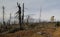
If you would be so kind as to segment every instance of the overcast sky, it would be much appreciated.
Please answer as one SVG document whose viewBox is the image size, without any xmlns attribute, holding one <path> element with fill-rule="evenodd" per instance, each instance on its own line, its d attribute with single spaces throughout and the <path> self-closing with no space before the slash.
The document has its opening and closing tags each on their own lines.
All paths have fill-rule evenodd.
<svg viewBox="0 0 60 37">
<path fill-rule="evenodd" d="M 2 21 L 2 7 L 4 4 L 5 8 L 5 18 L 8 19 L 9 18 L 9 14 L 12 13 L 12 17 L 15 16 L 15 12 L 16 13 L 18 9 L 17 7 L 17 3 L 18 1 L 21 5 L 22 7 L 22 2 L 24 2 L 25 6 L 25 15 L 32 14 L 36 14 L 31 16 L 32 17 L 36 19 L 38 19 L 40 14 L 40 8 L 42 8 L 41 17 L 42 20 L 50 20 L 51 15 L 52 16 L 56 16 L 55 17 L 56 20 L 60 20 L 60 0 L 0 0 L 0 18 Z"/>
</svg>

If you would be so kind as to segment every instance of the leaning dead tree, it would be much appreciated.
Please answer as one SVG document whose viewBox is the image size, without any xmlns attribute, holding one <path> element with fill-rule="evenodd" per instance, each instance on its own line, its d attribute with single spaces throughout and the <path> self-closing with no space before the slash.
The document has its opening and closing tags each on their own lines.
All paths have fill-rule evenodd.
<svg viewBox="0 0 60 37">
<path fill-rule="evenodd" d="M 19 22 L 20 28 L 20 30 L 23 30 L 22 23 L 21 11 L 21 7 L 19 3 L 17 3 L 18 9 L 19 9 L 17 13 L 18 13 Z"/>
</svg>

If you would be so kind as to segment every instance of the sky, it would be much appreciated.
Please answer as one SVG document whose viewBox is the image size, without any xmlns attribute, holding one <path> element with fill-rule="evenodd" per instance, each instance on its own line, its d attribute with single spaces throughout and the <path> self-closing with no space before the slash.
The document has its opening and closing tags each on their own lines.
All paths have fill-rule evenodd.
<svg viewBox="0 0 60 37">
<path fill-rule="evenodd" d="M 19 2 L 21 5 L 21 7 L 23 2 L 24 2 L 25 8 L 25 15 L 35 14 L 30 16 L 30 17 L 35 19 L 39 19 L 40 15 L 40 9 L 42 9 L 41 14 L 41 20 L 46 20 L 47 21 L 48 20 L 49 21 L 51 17 L 51 16 L 55 16 L 55 20 L 58 21 L 60 21 L 60 0 L 0 0 L 0 20 L 1 18 L 0 22 L 2 19 L 2 7 L 4 4 L 5 8 L 5 20 L 9 19 L 9 14 L 12 13 L 12 19 L 15 15 L 15 14 L 18 10 L 17 6 L 17 2 Z"/>
</svg>

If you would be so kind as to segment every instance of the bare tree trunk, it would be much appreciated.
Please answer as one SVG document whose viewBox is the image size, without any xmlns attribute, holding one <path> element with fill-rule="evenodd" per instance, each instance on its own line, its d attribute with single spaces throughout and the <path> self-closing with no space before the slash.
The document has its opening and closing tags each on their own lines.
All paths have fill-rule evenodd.
<svg viewBox="0 0 60 37">
<path fill-rule="evenodd" d="M 3 5 L 2 9 L 3 7 L 3 25 L 5 25 L 4 16 L 4 11 L 5 7 Z"/>
<path fill-rule="evenodd" d="M 22 16 L 22 24 L 24 24 L 24 2 L 23 4 L 23 9 L 22 13 L 23 11 Z"/>
<path fill-rule="evenodd" d="M 27 24 L 29 24 L 29 20 L 30 16 L 28 14 L 27 20 Z"/>
<path fill-rule="evenodd" d="M 22 24 L 20 23 L 22 23 L 21 14 L 21 8 L 20 4 L 17 3 L 18 8 L 19 8 L 18 12 L 19 16 L 19 20 L 20 30 L 23 30 Z"/>
</svg>

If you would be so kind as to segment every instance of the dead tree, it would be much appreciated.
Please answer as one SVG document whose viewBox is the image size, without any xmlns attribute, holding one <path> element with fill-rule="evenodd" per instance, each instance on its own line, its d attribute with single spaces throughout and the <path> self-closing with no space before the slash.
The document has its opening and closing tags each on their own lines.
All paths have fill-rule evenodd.
<svg viewBox="0 0 60 37">
<path fill-rule="evenodd" d="M 10 26 L 11 20 L 11 13 L 10 13 L 9 24 Z"/>
<path fill-rule="evenodd" d="M 42 8 L 40 8 L 40 12 L 39 23 L 41 23 L 41 16 Z"/>
<path fill-rule="evenodd" d="M 24 24 L 24 4 L 23 2 L 23 6 L 22 15 L 22 24 Z"/>
<path fill-rule="evenodd" d="M 5 7 L 3 5 L 2 9 L 3 7 L 3 25 L 5 25 L 4 16 L 5 12 L 4 11 Z"/>
<path fill-rule="evenodd" d="M 29 24 L 29 20 L 30 16 L 28 14 L 27 19 L 27 24 Z"/>
<path fill-rule="evenodd" d="M 30 14 L 26 15 L 27 17 L 27 24 L 28 24 L 31 16 L 36 15 L 34 14 Z"/>
<path fill-rule="evenodd" d="M 18 15 L 19 19 L 20 30 L 23 30 L 22 24 L 20 23 L 22 23 L 21 14 L 21 8 L 20 4 L 17 3 L 18 9 L 19 9 L 17 13 L 18 13 L 19 17 Z"/>
</svg>

